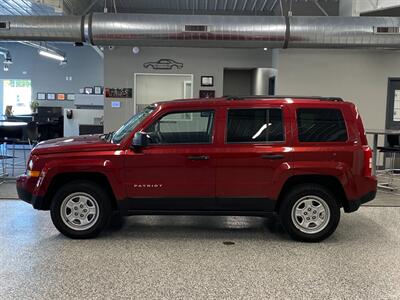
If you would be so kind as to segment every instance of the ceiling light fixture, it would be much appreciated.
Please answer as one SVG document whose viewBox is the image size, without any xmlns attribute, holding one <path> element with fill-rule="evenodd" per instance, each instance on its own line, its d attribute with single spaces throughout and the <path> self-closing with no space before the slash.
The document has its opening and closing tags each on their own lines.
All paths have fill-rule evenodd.
<svg viewBox="0 0 400 300">
<path fill-rule="evenodd" d="M 66 60 L 65 59 L 65 56 L 57 53 L 53 51 L 45 50 L 39 50 L 38 54 L 55 60 L 62 61 Z"/>
</svg>

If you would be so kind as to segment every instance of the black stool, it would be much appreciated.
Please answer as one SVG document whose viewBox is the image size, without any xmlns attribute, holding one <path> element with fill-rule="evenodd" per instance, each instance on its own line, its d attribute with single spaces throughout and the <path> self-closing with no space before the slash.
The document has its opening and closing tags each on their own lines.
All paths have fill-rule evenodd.
<svg viewBox="0 0 400 300">
<path fill-rule="evenodd" d="M 394 178 L 395 176 L 400 174 L 400 169 L 396 169 L 395 166 L 397 154 L 399 154 L 400 152 L 400 135 L 396 134 L 390 134 L 392 135 L 387 135 L 387 146 L 381 147 L 376 148 L 382 153 L 390 155 L 390 166 L 387 170 L 386 167 L 386 158 L 385 156 L 384 165 L 384 172 L 388 174 L 389 178 L 389 182 L 385 183 L 381 183 L 380 182 L 379 187 L 388 189 L 392 191 L 398 188 L 393 184 Z"/>
</svg>

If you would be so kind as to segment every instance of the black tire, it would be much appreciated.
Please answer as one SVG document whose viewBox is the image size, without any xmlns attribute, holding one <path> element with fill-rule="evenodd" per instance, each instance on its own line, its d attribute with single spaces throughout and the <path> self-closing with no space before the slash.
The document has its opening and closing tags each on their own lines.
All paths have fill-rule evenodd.
<svg viewBox="0 0 400 300">
<path fill-rule="evenodd" d="M 107 224 L 112 212 L 110 198 L 106 191 L 100 186 L 94 182 L 82 180 L 78 180 L 66 184 L 58 190 L 52 200 L 50 209 L 52 222 L 57 229 L 65 236 L 75 239 L 85 239 L 92 238 L 98 235 Z M 92 220 L 89 228 L 80 230 L 76 230 L 68 226 L 81 226 L 68 221 L 63 221 L 66 219 L 66 215 L 62 215 L 62 206 L 65 207 L 65 202 L 63 206 L 64 199 L 66 202 L 69 196 L 71 201 L 78 201 L 80 195 L 84 197 L 82 199 L 87 200 L 86 196 L 89 195 L 89 204 L 98 203 L 94 206 L 83 207 L 83 209 L 91 207 L 95 207 L 96 211 Z M 76 212 L 70 208 L 70 213 Z M 87 218 L 89 218 L 90 213 L 88 213 Z M 76 194 L 76 198 L 72 196 Z M 81 211 L 83 215 L 85 211 Z M 67 225 L 68 222 L 71 225 Z"/>
<path fill-rule="evenodd" d="M 330 236 L 336 229 L 340 220 L 340 209 L 338 203 L 330 190 L 320 185 L 314 184 L 303 184 L 296 186 L 284 195 L 279 211 L 280 220 L 287 233 L 295 240 L 306 242 L 318 242 L 323 240 Z M 327 222 L 326 214 L 322 213 L 325 217 L 320 229 L 318 229 L 317 223 L 314 223 L 315 228 L 303 228 L 299 224 L 304 217 L 314 217 L 318 218 L 318 213 L 314 214 L 316 210 L 311 209 L 311 211 L 300 206 L 302 201 L 299 199 L 305 199 L 306 196 L 313 196 L 318 201 L 312 203 L 317 204 L 320 198 L 325 203 L 325 207 L 329 207 L 329 218 Z M 309 215 L 297 217 L 296 215 L 292 217 L 292 211 L 295 206 L 302 209 L 302 214 L 307 213 Z M 314 230 L 318 232 L 303 232 L 308 230 L 310 231 Z M 325 208 L 323 204 L 321 208 Z"/>
</svg>

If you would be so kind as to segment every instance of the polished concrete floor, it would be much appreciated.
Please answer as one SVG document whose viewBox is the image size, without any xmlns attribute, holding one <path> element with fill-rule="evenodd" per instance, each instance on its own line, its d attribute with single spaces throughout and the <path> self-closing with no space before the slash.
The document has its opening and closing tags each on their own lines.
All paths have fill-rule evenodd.
<svg viewBox="0 0 400 300">
<path fill-rule="evenodd" d="M 7 299 L 222 299 L 400 299 L 400 207 L 363 207 L 355 214 L 344 214 L 335 235 L 320 244 L 305 244 L 290 240 L 278 223 L 259 218 L 233 217 L 138 216 L 127 218 L 121 230 L 109 229 L 96 240 L 71 240 L 59 234 L 53 226 L 48 213 L 33 210 L 28 204 L 14 200 L 0 200 L 0 299 Z"/>
</svg>

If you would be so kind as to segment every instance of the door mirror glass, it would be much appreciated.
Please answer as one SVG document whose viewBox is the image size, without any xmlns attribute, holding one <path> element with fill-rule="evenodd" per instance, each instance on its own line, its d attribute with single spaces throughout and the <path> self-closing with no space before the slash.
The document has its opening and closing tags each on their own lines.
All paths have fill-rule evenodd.
<svg viewBox="0 0 400 300">
<path fill-rule="evenodd" d="M 146 133 L 142 132 L 136 132 L 132 141 L 131 147 L 132 146 L 134 148 L 142 147 L 146 147 L 148 144 L 148 137 Z"/>
</svg>

